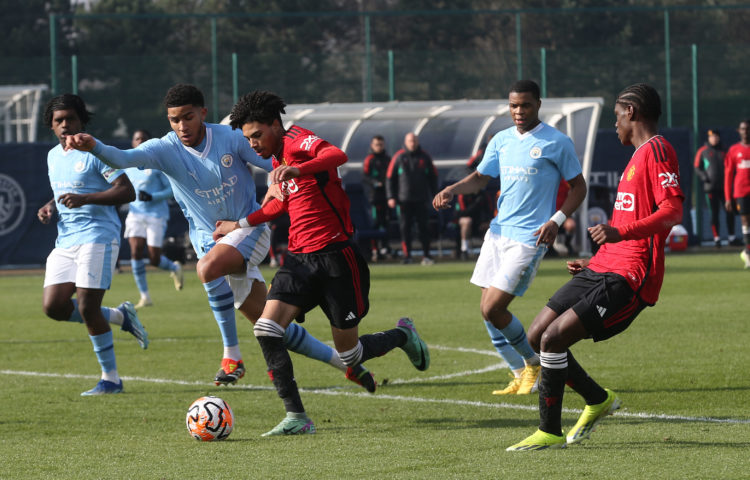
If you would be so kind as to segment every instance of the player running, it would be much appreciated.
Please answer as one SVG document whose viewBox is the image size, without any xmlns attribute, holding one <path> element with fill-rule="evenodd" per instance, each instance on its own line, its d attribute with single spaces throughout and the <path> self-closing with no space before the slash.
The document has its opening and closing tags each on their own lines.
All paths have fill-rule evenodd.
<svg viewBox="0 0 750 480">
<path fill-rule="evenodd" d="M 49 151 L 47 160 L 50 184 L 55 198 L 39 209 L 37 216 L 42 223 L 47 224 L 58 214 L 57 230 L 58 234 L 54 248 L 47 259 L 44 282 L 43 309 L 46 315 L 54 320 L 85 323 L 102 371 L 101 379 L 94 388 L 80 394 L 84 396 L 121 393 L 124 388 L 118 373 L 110 324 L 120 325 L 122 330 L 131 333 L 145 350 L 149 343 L 147 333 L 139 321 L 132 304 L 125 302 L 116 308 L 101 307 L 103 296 L 110 287 L 118 253 L 121 222 L 114 206 L 132 201 L 135 196 L 133 186 L 123 171 L 113 169 L 88 153 L 63 150 L 67 137 L 84 131 L 91 115 L 82 99 L 78 95 L 64 94 L 51 99 L 45 107 L 44 123 L 53 130 L 60 143 Z"/>
<path fill-rule="evenodd" d="M 541 368 L 539 391 L 540 426 L 537 432 L 506 450 L 519 451 L 559 448 L 587 439 L 600 421 L 620 407 L 620 401 L 613 391 L 601 387 L 587 374 L 573 356 L 569 348 L 581 339 L 592 338 L 596 343 L 623 332 L 643 309 L 656 303 L 664 277 L 664 246 L 671 227 L 681 221 L 684 196 L 679 184 L 679 167 L 675 151 L 666 139 L 657 134 L 657 125 L 661 110 L 660 97 L 654 88 L 645 84 L 636 84 L 626 88 L 619 94 L 615 103 L 616 131 L 622 144 L 636 147 L 618 185 L 617 196 L 610 224 L 600 224 L 588 229 L 594 241 L 601 246 L 593 257 L 568 262 L 568 271 L 575 276 L 554 294 L 529 328 L 529 339 L 536 351 L 540 352 Z M 585 399 L 586 406 L 574 427 L 564 437 L 561 426 L 562 401 L 566 383 Z"/>
<path fill-rule="evenodd" d="M 168 199 L 172 197 L 171 187 L 165 174 L 159 170 L 130 168 L 126 172 L 136 191 L 136 200 L 129 204 L 129 211 L 125 221 L 124 237 L 128 239 L 131 253 L 131 265 L 134 278 L 140 294 L 140 299 L 135 308 L 139 308 L 154 305 L 149 293 L 146 275 L 146 263 L 143 253 L 147 246 L 149 262 L 152 266 L 169 271 L 177 291 L 183 289 L 183 271 L 179 262 L 172 262 L 162 254 L 162 247 L 169 217 Z M 143 129 L 135 131 L 131 143 L 133 148 L 150 139 L 151 135 Z"/>
<path fill-rule="evenodd" d="M 245 216 L 258 209 L 254 179 L 248 165 L 271 171 L 271 161 L 262 158 L 255 153 L 241 134 L 228 126 L 205 123 L 206 111 L 202 92 L 193 85 L 178 84 L 168 90 L 164 102 L 172 131 L 160 139 L 152 139 L 131 150 L 121 150 L 104 144 L 88 134 L 67 136 L 67 147 L 91 152 L 107 164 L 118 168 L 135 167 L 161 170 L 167 175 L 177 202 L 188 221 L 190 239 L 198 257 L 197 274 L 208 295 L 209 304 L 221 331 L 224 347 L 222 364 L 214 380 L 217 385 L 234 383 L 244 376 L 245 369 L 240 350 L 233 307 L 238 309 L 254 324 L 259 317 L 265 304 L 266 285 L 258 267 L 269 251 L 269 228 L 264 224 L 240 229 L 215 242 L 211 235 L 217 221 L 224 218 Z M 299 325 L 295 324 L 284 335 L 283 344 L 288 349 L 326 363 L 350 373 L 334 350 L 316 339 Z"/>
<path fill-rule="evenodd" d="M 540 369 L 538 356 L 531 347 L 521 322 L 508 308 L 516 296 L 523 296 L 535 277 L 540 262 L 555 239 L 562 224 L 578 207 L 586 195 L 586 186 L 573 143 L 570 138 L 538 119 L 541 103 L 539 86 L 533 81 L 521 80 L 512 85 L 509 92 L 509 110 L 515 125 L 496 134 L 488 144 L 482 160 L 476 170 L 458 182 L 445 188 L 434 197 L 434 209 L 448 208 L 455 195 L 477 193 L 487 185 L 491 177 L 499 178 L 501 187 L 497 203 L 497 212 L 486 235 L 470 282 L 482 288 L 480 307 L 486 328 L 494 346 L 513 372 L 513 378 L 505 388 L 492 391 L 494 395 L 529 394 L 536 390 Z M 562 178 L 572 187 L 559 210 L 553 213 L 556 196 Z"/>
<path fill-rule="evenodd" d="M 230 120 L 231 127 L 240 129 L 251 146 L 262 157 L 273 157 L 274 170 L 271 174 L 269 191 L 262 209 L 240 219 L 218 222 L 213 238 L 220 239 L 288 212 L 290 219 L 288 258 L 274 276 L 261 318 L 255 323 L 254 332 L 262 349 L 272 381 L 283 401 L 288 416 L 263 436 L 307 434 L 316 433 L 315 425 L 305 412 L 294 376 L 292 361 L 283 345 L 282 339 L 297 316 L 319 306 L 329 319 L 335 346 L 343 362 L 356 371 L 366 374 L 362 362 L 383 355 L 397 347 L 402 347 L 417 370 L 427 370 L 430 358 L 427 345 L 420 339 L 410 319 L 401 318 L 393 330 L 358 337 L 358 325 L 369 309 L 369 270 L 365 260 L 352 240 L 353 230 L 349 212 L 350 203 L 336 169 L 347 161 L 346 154 L 308 130 L 294 125 L 286 131 L 280 119 L 286 105 L 281 98 L 270 92 L 256 91 L 242 97 L 232 110 Z M 375 384 L 364 385 L 374 392 Z"/>
</svg>

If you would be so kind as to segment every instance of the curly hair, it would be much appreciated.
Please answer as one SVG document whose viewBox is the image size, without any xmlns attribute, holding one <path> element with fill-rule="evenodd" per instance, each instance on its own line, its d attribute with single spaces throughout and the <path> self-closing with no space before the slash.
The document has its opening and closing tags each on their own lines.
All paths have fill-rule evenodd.
<svg viewBox="0 0 750 480">
<path fill-rule="evenodd" d="M 271 92 L 257 90 L 249 94 L 242 96 L 230 112 L 230 124 L 233 129 L 241 129 L 244 124 L 252 122 L 259 122 L 270 126 L 277 119 L 282 126 L 281 114 L 285 113 L 286 104 L 282 98 Z"/>
<path fill-rule="evenodd" d="M 180 83 L 173 86 L 166 93 L 164 100 L 164 104 L 166 108 L 170 108 L 190 105 L 200 107 L 204 107 L 205 103 L 203 94 L 200 89 L 193 85 Z"/>
<path fill-rule="evenodd" d="M 89 122 L 93 115 L 94 114 L 87 110 L 85 103 L 82 98 L 77 95 L 71 94 L 63 94 L 50 99 L 46 105 L 43 117 L 44 124 L 51 129 L 52 125 L 53 111 L 66 110 L 71 109 L 75 111 L 84 128 Z"/>
<path fill-rule="evenodd" d="M 619 93 L 615 103 L 625 106 L 632 106 L 644 119 L 657 122 L 661 114 L 661 102 L 660 97 L 656 89 L 649 85 L 644 83 L 638 83 L 627 87 Z"/>
<path fill-rule="evenodd" d="M 519 80 L 512 85 L 508 93 L 531 93 L 535 100 L 540 100 L 540 88 L 537 83 L 531 80 Z"/>
</svg>

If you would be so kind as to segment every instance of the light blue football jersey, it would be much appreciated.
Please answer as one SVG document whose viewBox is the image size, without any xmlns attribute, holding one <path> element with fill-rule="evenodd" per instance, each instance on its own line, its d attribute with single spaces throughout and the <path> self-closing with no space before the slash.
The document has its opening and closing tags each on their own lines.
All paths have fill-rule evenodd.
<svg viewBox="0 0 750 480">
<path fill-rule="evenodd" d="M 136 200 L 129 204 L 129 212 L 145 215 L 161 219 L 169 219 L 169 209 L 167 200 L 172 197 L 172 190 L 169 181 L 164 173 L 159 170 L 149 169 L 130 168 L 125 171 L 134 187 L 136 194 Z M 152 195 L 152 200 L 148 201 L 141 201 L 137 199 L 139 191 L 144 191 Z"/>
<path fill-rule="evenodd" d="M 61 248 L 68 248 L 73 246 L 91 243 L 100 243 L 109 244 L 113 242 L 119 243 L 121 223 L 115 206 L 89 204 L 76 208 L 69 208 L 57 202 L 58 197 L 66 193 L 83 194 L 101 192 L 111 188 L 111 183 L 125 172 L 107 165 L 90 153 L 75 150 L 65 151 L 60 144 L 49 151 L 47 160 L 49 178 L 59 216 L 57 224 L 58 234 L 55 246 Z"/>
<path fill-rule="evenodd" d="M 581 173 L 581 168 L 572 140 L 561 132 L 542 122 L 530 131 L 522 134 L 513 126 L 496 134 L 488 144 L 483 158 L 476 170 L 482 174 L 500 179 L 500 194 L 497 201 L 497 215 L 490 224 L 490 229 L 495 233 L 526 244 L 534 245 L 538 239 L 532 234 L 549 220 L 554 211 L 558 188 L 562 178 L 568 181 Z"/>
<path fill-rule="evenodd" d="M 270 172 L 272 168 L 271 160 L 259 157 L 239 130 L 234 130 L 228 125 L 206 124 L 206 134 L 202 144 L 194 148 L 184 146 L 175 133 L 171 132 L 159 139 L 151 139 L 134 149 L 121 150 L 97 141 L 92 153 L 106 163 L 117 168 L 140 167 L 160 170 L 167 175 L 175 198 L 189 224 L 191 242 L 199 259 L 214 245 L 212 235 L 217 220 L 236 220 L 246 216 L 259 208 L 256 197 L 255 183 L 248 165 L 253 165 Z"/>
</svg>

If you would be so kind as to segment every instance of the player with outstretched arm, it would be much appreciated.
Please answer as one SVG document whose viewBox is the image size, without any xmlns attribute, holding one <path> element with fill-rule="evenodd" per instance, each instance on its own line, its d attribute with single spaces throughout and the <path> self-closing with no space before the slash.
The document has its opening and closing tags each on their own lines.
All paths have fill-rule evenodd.
<svg viewBox="0 0 750 480">
<path fill-rule="evenodd" d="M 269 251 L 269 228 L 264 224 L 240 229 L 215 242 L 212 235 L 216 222 L 227 217 L 248 215 L 258 209 L 254 180 L 248 164 L 270 172 L 271 161 L 260 157 L 251 149 L 242 135 L 228 126 L 205 123 L 206 111 L 202 92 L 194 85 L 178 84 L 169 89 L 164 100 L 168 120 L 173 131 L 159 139 L 152 139 L 131 150 L 121 150 L 104 144 L 86 133 L 67 137 L 67 147 L 91 152 L 105 163 L 118 168 L 136 167 L 158 169 L 168 176 L 175 198 L 188 222 L 191 242 L 198 256 L 197 273 L 208 295 L 209 304 L 221 331 L 224 347 L 222 364 L 214 380 L 217 385 L 234 383 L 245 374 L 245 369 L 240 350 L 233 308 L 238 308 L 253 324 L 259 318 L 265 303 L 266 285 L 258 267 Z M 286 348 L 331 365 L 351 374 L 333 349 L 314 338 L 302 326 L 296 324 L 285 333 L 283 341 Z"/>
<path fill-rule="evenodd" d="M 53 98 L 47 103 L 44 114 L 44 123 L 53 130 L 60 143 L 49 151 L 47 160 L 50 184 L 55 198 L 39 209 L 37 216 L 42 223 L 47 224 L 57 216 L 57 236 L 55 247 L 47 258 L 44 283 L 43 310 L 51 319 L 85 324 L 102 371 L 101 379 L 94 388 L 80 394 L 86 396 L 121 393 L 124 387 L 117 370 L 111 324 L 121 325 L 121 329 L 132 334 L 144 350 L 148 345 L 148 335 L 140 323 L 132 303 L 125 302 L 116 308 L 101 307 L 104 295 L 110 287 L 118 253 L 121 223 L 115 206 L 135 199 L 133 186 L 123 171 L 114 169 L 88 153 L 64 150 L 67 137 L 83 132 L 91 115 L 81 97 L 71 94 L 64 94 Z"/>
<path fill-rule="evenodd" d="M 295 380 L 291 358 L 283 347 L 282 338 L 297 316 L 319 306 L 330 321 L 334 344 L 343 362 L 351 368 L 362 369 L 362 362 L 400 347 L 405 351 L 415 368 L 425 371 L 429 366 L 429 350 L 417 333 L 410 318 L 402 318 L 392 330 L 359 336 L 358 325 L 369 309 L 369 269 L 356 244 L 352 241 L 353 227 L 349 212 L 350 203 L 336 169 L 348 160 L 345 153 L 308 130 L 295 125 L 285 130 L 281 118 L 286 103 L 272 92 L 256 91 L 242 97 L 232 110 L 230 120 L 231 127 L 240 129 L 252 148 L 262 157 L 273 157 L 274 167 L 270 177 L 271 186 L 261 209 L 249 215 L 217 223 L 214 239 L 220 239 L 241 229 L 267 221 L 285 212 L 289 213 L 290 221 L 288 257 L 274 277 L 261 318 L 255 323 L 254 332 L 264 354 L 270 378 L 283 402 L 287 415 L 278 425 L 263 435 L 291 435 L 315 433 L 315 425 L 306 413 Z M 373 392 L 376 385 L 369 383 L 364 385 Z"/>
</svg>

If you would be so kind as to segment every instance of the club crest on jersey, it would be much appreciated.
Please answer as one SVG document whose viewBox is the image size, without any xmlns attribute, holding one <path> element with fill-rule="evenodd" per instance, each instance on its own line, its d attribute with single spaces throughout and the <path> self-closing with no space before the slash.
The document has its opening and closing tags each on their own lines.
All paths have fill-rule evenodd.
<svg viewBox="0 0 750 480">
<path fill-rule="evenodd" d="M 221 157 L 220 161 L 223 167 L 230 168 L 233 162 L 233 156 L 230 154 L 226 154 Z"/>
<path fill-rule="evenodd" d="M 74 171 L 78 173 L 80 173 L 84 170 L 85 166 L 84 162 L 79 160 L 75 165 L 74 167 Z"/>
<path fill-rule="evenodd" d="M 617 191 L 617 198 L 614 207 L 615 210 L 628 211 L 634 211 L 635 203 L 635 199 L 634 194 L 626 192 L 621 192 Z"/>
<path fill-rule="evenodd" d="M 310 135 L 304 139 L 301 143 L 300 147 L 308 152 L 316 142 L 321 138 L 316 135 Z"/>
<path fill-rule="evenodd" d="M 627 181 L 633 180 L 632 179 L 635 173 L 636 169 L 635 165 L 633 165 L 629 170 L 626 177 Z"/>
<path fill-rule="evenodd" d="M 536 159 L 540 158 L 542 154 L 542 151 L 540 147 L 536 146 L 532 147 L 529 153 L 530 157 Z"/>
<path fill-rule="evenodd" d="M 678 182 L 677 173 L 665 172 L 658 175 L 661 180 L 661 186 L 664 188 L 671 188 L 679 186 Z"/>
</svg>

